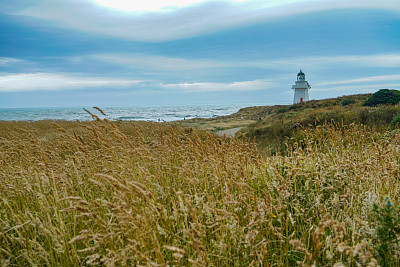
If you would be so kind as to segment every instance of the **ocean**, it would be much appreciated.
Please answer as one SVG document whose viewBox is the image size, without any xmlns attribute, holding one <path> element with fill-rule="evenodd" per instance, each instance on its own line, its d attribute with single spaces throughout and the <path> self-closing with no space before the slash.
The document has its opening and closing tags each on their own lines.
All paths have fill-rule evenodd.
<svg viewBox="0 0 400 267">
<path fill-rule="evenodd" d="M 241 108 L 256 105 L 246 104 L 233 104 L 229 105 L 193 105 L 171 106 L 128 107 L 100 107 L 104 112 L 108 120 L 132 120 L 155 121 L 172 121 L 188 119 L 199 117 L 200 118 L 209 118 L 233 114 Z M 80 107 L 55 107 L 53 108 L 0 108 L 0 121 L 27 121 L 50 120 L 68 120 L 72 121 L 77 120 L 92 120 L 92 117 Z M 99 111 L 90 107 L 83 107 L 101 118 L 105 118 Z"/>
</svg>

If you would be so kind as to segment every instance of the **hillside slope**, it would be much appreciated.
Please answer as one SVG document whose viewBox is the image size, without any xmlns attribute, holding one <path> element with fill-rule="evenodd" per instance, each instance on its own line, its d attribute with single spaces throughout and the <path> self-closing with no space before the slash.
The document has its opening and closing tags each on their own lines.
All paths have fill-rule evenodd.
<svg viewBox="0 0 400 267">
<path fill-rule="evenodd" d="M 242 108 L 236 113 L 225 116 L 223 116 L 212 118 L 197 118 L 181 121 L 180 122 L 183 126 L 196 127 L 200 128 L 204 130 L 215 131 L 238 127 L 248 126 L 256 122 L 261 122 L 264 124 L 269 121 L 277 114 L 287 113 L 291 117 L 297 114 L 303 113 L 307 114 L 311 110 L 319 110 L 322 112 L 333 108 L 331 107 L 342 106 L 342 102 L 349 106 L 361 106 L 369 98 L 370 94 L 364 94 L 360 95 L 356 95 L 344 96 L 336 98 L 319 100 L 314 100 L 294 105 L 257 106 Z"/>
<path fill-rule="evenodd" d="M 242 129 L 246 136 L 256 141 L 260 148 L 274 148 L 286 146 L 286 141 L 297 134 L 299 128 L 310 127 L 314 128 L 316 126 L 332 122 L 342 125 L 349 125 L 353 123 L 362 124 L 370 127 L 382 132 L 389 130 L 393 130 L 396 126 L 391 124 L 394 117 L 400 113 L 400 105 L 382 105 L 375 107 L 362 106 L 370 95 L 353 95 L 342 97 L 308 102 L 279 108 L 272 114 Z"/>
<path fill-rule="evenodd" d="M 260 148 L 265 149 L 274 149 L 285 146 L 286 140 L 294 136 L 299 128 L 308 127 L 314 127 L 329 122 L 334 122 L 346 125 L 353 123 L 357 123 L 373 127 L 380 131 L 395 129 L 391 122 L 396 114 L 400 114 L 400 105 L 382 105 L 374 107 L 366 106 L 362 105 L 370 98 L 371 94 L 360 94 L 358 95 L 351 95 L 328 99 L 310 101 L 293 105 L 258 106 L 254 107 L 242 108 L 236 113 L 231 115 L 208 119 L 201 119 L 199 118 L 182 122 L 183 126 L 197 127 L 206 130 L 215 131 L 238 127 L 242 127 L 241 131 L 237 133 L 237 137 L 243 134 L 248 138 L 254 139 Z"/>
</svg>

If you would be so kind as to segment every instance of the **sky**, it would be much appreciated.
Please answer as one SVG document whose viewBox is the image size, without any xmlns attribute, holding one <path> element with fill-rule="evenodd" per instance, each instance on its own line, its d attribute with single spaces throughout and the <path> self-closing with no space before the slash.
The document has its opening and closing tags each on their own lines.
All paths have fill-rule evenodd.
<svg viewBox="0 0 400 267">
<path fill-rule="evenodd" d="M 227 0 L 130 0 L 0 0 L 0 108 L 87 106 L 132 106 L 218 104 L 290 104 L 294 100 L 292 87 L 301 68 L 311 86 L 309 99 L 322 99 L 352 94 L 371 93 L 383 88 L 400 89 L 400 0 Z"/>
</svg>

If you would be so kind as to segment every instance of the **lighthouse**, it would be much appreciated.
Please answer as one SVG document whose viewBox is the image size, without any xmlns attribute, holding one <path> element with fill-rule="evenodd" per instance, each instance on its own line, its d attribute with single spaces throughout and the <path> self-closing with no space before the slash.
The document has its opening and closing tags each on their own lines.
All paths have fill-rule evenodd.
<svg viewBox="0 0 400 267">
<path fill-rule="evenodd" d="M 297 80 L 295 83 L 295 85 L 292 85 L 292 89 L 294 90 L 294 97 L 293 104 L 295 104 L 307 101 L 309 100 L 309 92 L 308 92 L 311 87 L 307 81 L 305 79 L 305 74 L 304 74 L 301 69 L 300 71 L 297 75 Z"/>
</svg>

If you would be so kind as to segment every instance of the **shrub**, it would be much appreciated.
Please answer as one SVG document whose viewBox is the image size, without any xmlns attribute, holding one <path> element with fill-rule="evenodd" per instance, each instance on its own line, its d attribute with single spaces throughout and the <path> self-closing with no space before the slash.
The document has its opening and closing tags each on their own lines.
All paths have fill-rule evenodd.
<svg viewBox="0 0 400 267">
<path fill-rule="evenodd" d="M 370 96 L 370 98 L 362 105 L 367 106 L 376 106 L 382 104 L 396 104 L 400 102 L 400 91 L 392 89 L 393 90 L 386 89 L 382 89 Z"/>
<path fill-rule="evenodd" d="M 347 105 L 355 103 L 355 100 L 353 99 L 346 99 L 341 102 L 342 106 L 347 106 Z"/>
<path fill-rule="evenodd" d="M 400 114 L 396 115 L 392 120 L 391 123 L 394 125 L 398 123 L 400 123 Z"/>
<path fill-rule="evenodd" d="M 278 113 L 284 113 L 290 110 L 288 109 L 290 108 L 284 107 L 282 107 L 278 109 L 277 112 Z"/>
<path fill-rule="evenodd" d="M 400 208 L 393 205 L 392 201 L 388 198 L 385 198 L 385 204 L 381 208 L 375 203 L 373 207 L 373 212 L 374 212 L 378 221 L 378 225 L 376 229 L 376 250 L 378 254 L 380 262 L 383 266 L 395 266 L 393 265 L 396 261 L 396 256 L 398 256 L 399 247 L 400 229 Z"/>
</svg>

